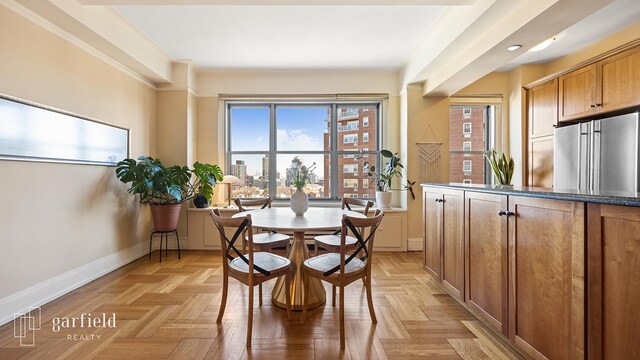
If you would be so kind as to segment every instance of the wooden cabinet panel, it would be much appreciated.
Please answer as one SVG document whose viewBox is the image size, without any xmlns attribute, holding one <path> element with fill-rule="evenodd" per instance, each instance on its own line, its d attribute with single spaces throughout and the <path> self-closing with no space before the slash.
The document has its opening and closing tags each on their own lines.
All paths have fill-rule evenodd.
<svg viewBox="0 0 640 360">
<path fill-rule="evenodd" d="M 598 107 L 599 112 L 611 111 L 630 107 L 640 105 L 640 48 L 635 48 L 596 63 L 598 83 L 597 91 Z"/>
<path fill-rule="evenodd" d="M 587 334 L 588 358 L 597 360 L 628 359 L 640 355 L 640 314 L 638 310 L 640 306 L 640 208 L 607 205 L 589 204 L 588 211 L 589 220 L 588 225 L 588 329 Z"/>
<path fill-rule="evenodd" d="M 464 210 L 464 192 L 452 190 L 443 190 L 443 201 L 442 254 L 442 282 L 444 287 L 449 291 L 451 295 L 463 301 L 464 297 L 464 226 L 463 222 Z"/>
<path fill-rule="evenodd" d="M 377 230 L 375 241 L 375 248 L 382 250 L 381 248 L 399 248 L 402 246 L 403 220 L 403 214 L 399 213 L 395 213 L 387 212 Z"/>
<path fill-rule="evenodd" d="M 481 317 L 498 331 L 508 336 L 507 305 L 507 219 L 498 215 L 499 211 L 507 209 L 507 195 L 501 195 L 465 192 L 465 302 L 475 314 Z"/>
<path fill-rule="evenodd" d="M 528 108 L 528 114 L 529 136 L 532 138 L 553 135 L 554 131 L 554 126 L 557 125 L 558 115 L 558 80 L 557 78 L 529 89 L 527 94 Z"/>
<path fill-rule="evenodd" d="M 571 359 L 584 358 L 584 203 L 509 196 L 509 210 L 514 214 L 508 218 L 509 238 L 509 327 L 511 340 L 532 357 L 543 359 Z"/>
<path fill-rule="evenodd" d="M 442 200 L 443 196 L 442 192 L 431 188 L 426 188 L 423 192 L 423 207 L 425 223 L 424 224 L 424 265 L 426 270 L 431 273 L 434 278 L 440 280 L 441 266 L 441 248 L 442 206 L 438 200 Z"/>
<path fill-rule="evenodd" d="M 559 77 L 559 113 L 558 120 L 563 121 L 570 120 L 590 115 L 596 113 L 596 65 L 594 64 L 566 74 Z"/>
<path fill-rule="evenodd" d="M 554 142 L 554 136 L 547 136 L 545 137 L 535 138 L 530 140 L 529 147 L 529 186 L 550 188 L 553 186 Z"/>
</svg>

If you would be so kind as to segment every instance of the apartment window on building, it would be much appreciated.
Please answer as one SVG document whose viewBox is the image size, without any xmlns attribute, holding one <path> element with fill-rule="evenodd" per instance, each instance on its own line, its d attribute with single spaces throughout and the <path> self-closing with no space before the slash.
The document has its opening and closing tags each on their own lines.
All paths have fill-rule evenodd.
<svg viewBox="0 0 640 360">
<path fill-rule="evenodd" d="M 366 133 L 361 134 L 363 135 L 363 142 L 368 142 L 369 140 L 369 135 L 370 134 Z"/>
<path fill-rule="evenodd" d="M 363 178 L 363 182 L 362 185 L 364 189 L 365 187 L 365 189 L 369 187 L 369 179 L 365 178 L 364 180 Z"/>
<path fill-rule="evenodd" d="M 343 173 L 351 173 L 355 175 L 358 175 L 358 165 L 360 165 L 356 163 L 354 164 L 343 164 Z"/>
<path fill-rule="evenodd" d="M 343 187 L 346 188 L 357 188 L 358 186 L 358 179 L 343 179 Z"/>
<path fill-rule="evenodd" d="M 471 137 L 472 133 L 472 122 L 462 123 L 462 131 L 465 138 L 467 138 Z"/>
<path fill-rule="evenodd" d="M 358 140 L 358 134 L 351 134 L 347 135 L 344 135 L 343 138 L 343 143 L 345 144 L 349 144 L 353 143 L 357 144 Z"/>
<path fill-rule="evenodd" d="M 471 183 L 476 184 L 491 183 L 492 179 L 490 169 L 483 155 L 496 145 L 494 145 L 495 118 L 499 105 L 491 104 L 487 105 L 452 105 L 450 109 L 450 181 L 458 183 Z"/>
<path fill-rule="evenodd" d="M 270 102 L 226 101 L 226 165 L 225 173 L 237 176 L 241 182 L 232 186 L 232 198 L 241 197 L 245 198 L 260 197 L 289 198 L 291 194 L 291 170 L 300 165 L 315 166 L 309 185 L 304 188 L 311 199 L 339 199 L 347 194 L 365 198 L 373 198 L 376 189 L 358 189 L 359 180 L 366 178 L 361 169 L 361 161 L 354 157 L 359 152 L 363 152 L 370 162 L 380 168 L 378 156 L 380 137 L 379 131 L 381 100 L 347 105 L 344 101 L 334 101 L 320 104 L 316 103 L 294 102 L 287 100 L 281 103 Z M 366 132 L 371 139 L 366 148 L 359 146 L 358 140 L 363 131 L 359 125 L 364 116 L 370 121 Z"/>
<path fill-rule="evenodd" d="M 369 118 L 367 117 L 363 117 L 362 121 L 363 123 L 363 127 L 368 127 L 369 125 Z"/>
</svg>

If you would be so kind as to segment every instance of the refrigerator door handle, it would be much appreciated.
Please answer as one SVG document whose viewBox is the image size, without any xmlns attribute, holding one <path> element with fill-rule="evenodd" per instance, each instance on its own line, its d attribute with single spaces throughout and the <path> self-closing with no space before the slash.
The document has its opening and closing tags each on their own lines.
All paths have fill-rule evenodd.
<svg viewBox="0 0 640 360">
<path fill-rule="evenodd" d="M 601 158 L 600 160 L 601 144 L 601 124 L 600 120 L 593 121 L 592 129 L 591 142 L 592 146 L 591 153 L 591 162 L 590 169 L 591 167 L 590 181 L 591 185 L 589 190 L 593 190 L 597 191 L 600 190 L 600 166 Z"/>
<path fill-rule="evenodd" d="M 580 127 L 578 151 L 578 160 L 579 164 L 578 168 L 577 189 L 582 190 L 589 190 L 590 187 L 589 183 L 590 177 L 591 166 L 590 151 L 591 128 L 589 123 L 585 123 L 578 125 Z"/>
</svg>

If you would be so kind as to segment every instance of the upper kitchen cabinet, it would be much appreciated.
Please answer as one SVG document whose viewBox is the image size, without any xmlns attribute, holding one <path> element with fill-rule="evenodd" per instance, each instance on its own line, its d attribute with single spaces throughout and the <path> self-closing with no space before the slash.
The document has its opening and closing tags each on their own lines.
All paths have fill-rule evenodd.
<svg viewBox="0 0 640 360">
<path fill-rule="evenodd" d="M 553 135 L 555 126 L 557 125 L 558 117 L 558 78 L 552 80 L 539 85 L 535 86 L 528 90 L 527 94 L 528 108 L 528 117 L 529 137 L 534 138 Z"/>
<path fill-rule="evenodd" d="M 603 60 L 596 63 L 598 84 L 597 90 L 598 108 L 598 112 L 612 111 L 635 106 L 640 105 L 640 47 L 638 47 Z"/>
<path fill-rule="evenodd" d="M 593 114 L 613 111 L 640 105 L 640 47 L 636 47 L 606 58 L 588 66 L 583 67 L 559 77 L 559 108 L 558 121 L 566 121 L 586 117 Z"/>
<path fill-rule="evenodd" d="M 595 114 L 597 105 L 596 96 L 596 65 L 594 64 L 568 73 L 559 77 L 559 112 L 558 117 L 559 121 L 564 121 L 571 120 Z"/>
</svg>

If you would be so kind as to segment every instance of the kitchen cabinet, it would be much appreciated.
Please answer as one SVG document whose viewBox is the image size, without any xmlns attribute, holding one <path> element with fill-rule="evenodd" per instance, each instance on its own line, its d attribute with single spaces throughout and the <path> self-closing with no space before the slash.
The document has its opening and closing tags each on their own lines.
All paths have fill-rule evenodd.
<svg viewBox="0 0 640 360">
<path fill-rule="evenodd" d="M 596 65 L 592 64 L 563 75 L 559 77 L 559 108 L 558 121 L 564 121 L 571 120 L 595 114 L 597 106 L 596 93 Z"/>
<path fill-rule="evenodd" d="M 508 278 L 507 267 L 507 217 L 498 214 L 507 209 L 507 196 L 503 195 L 474 192 L 465 192 L 464 216 L 465 226 L 465 293 L 464 302 L 474 314 L 480 317 L 496 330 L 508 337 L 507 304 L 507 282 Z"/>
<path fill-rule="evenodd" d="M 547 136 L 543 137 L 531 139 L 529 143 L 529 175 L 528 186 L 552 188 L 553 186 L 554 156 L 554 136 Z"/>
<path fill-rule="evenodd" d="M 597 360 L 626 359 L 637 357 L 640 352 L 640 314 L 638 310 L 640 306 L 640 208 L 623 206 L 588 204 L 588 246 L 587 250 L 588 262 L 587 277 L 588 281 L 587 308 L 588 306 L 587 330 L 588 358 Z"/>
<path fill-rule="evenodd" d="M 538 187 L 552 187 L 553 183 L 553 160 L 554 138 L 554 128 L 557 124 L 558 116 L 558 78 L 552 80 L 530 88 L 527 92 L 528 116 L 528 185 Z"/>
<path fill-rule="evenodd" d="M 640 47 L 636 47 L 603 59 L 593 64 L 583 67 L 559 77 L 559 113 L 558 117 L 560 121 L 572 120 L 586 117 L 591 115 L 619 110 L 640 105 Z"/>
<path fill-rule="evenodd" d="M 571 359 L 584 358 L 584 286 L 585 274 L 584 247 L 584 203 L 527 197 L 509 196 L 508 202 L 509 270 L 509 339 L 534 359 Z"/>
<path fill-rule="evenodd" d="M 393 250 L 406 251 L 406 241 L 402 240 L 406 238 L 405 232 L 406 226 L 404 226 L 405 218 L 405 212 L 396 212 L 392 211 L 385 211 L 383 219 L 377 230 L 374 242 L 374 249 L 382 251 L 388 251 Z"/>
<path fill-rule="evenodd" d="M 464 211 L 464 192 L 455 190 L 435 189 L 425 191 L 424 197 L 425 215 L 425 267 L 444 287 L 451 295 L 463 301 L 464 297 L 464 225 L 463 221 Z"/>
<path fill-rule="evenodd" d="M 596 111 L 601 112 L 612 111 L 635 106 L 640 105 L 640 46 L 605 59 L 596 63 L 596 68 L 598 83 L 596 91 L 596 95 L 599 105 Z"/>
</svg>

